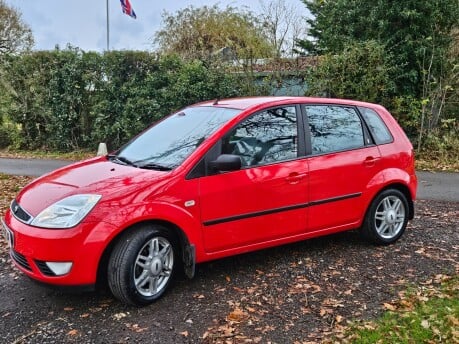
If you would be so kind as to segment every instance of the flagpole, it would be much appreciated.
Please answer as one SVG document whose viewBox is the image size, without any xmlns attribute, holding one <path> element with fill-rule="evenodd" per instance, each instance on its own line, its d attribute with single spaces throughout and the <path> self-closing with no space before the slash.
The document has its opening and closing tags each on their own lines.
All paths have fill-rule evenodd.
<svg viewBox="0 0 459 344">
<path fill-rule="evenodd" d="M 109 51 L 109 7 L 108 0 L 106 0 L 106 41 L 107 47 L 106 45 L 106 50 Z"/>
</svg>

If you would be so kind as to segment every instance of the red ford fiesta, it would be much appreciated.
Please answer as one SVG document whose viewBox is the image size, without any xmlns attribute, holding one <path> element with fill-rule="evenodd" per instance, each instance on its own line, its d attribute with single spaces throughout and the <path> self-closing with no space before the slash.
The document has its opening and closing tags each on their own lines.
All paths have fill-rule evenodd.
<svg viewBox="0 0 459 344">
<path fill-rule="evenodd" d="M 417 183 L 412 146 L 402 130 L 390 114 L 379 105 L 347 100 L 295 97 L 260 97 L 220 100 L 192 105 L 158 122 L 112 154 L 80 162 L 38 178 L 22 190 L 12 203 L 2 223 L 10 248 L 11 258 L 19 269 L 34 279 L 53 285 L 93 287 L 99 278 L 105 277 L 114 295 L 123 302 L 140 305 L 151 303 L 162 295 L 180 268 L 193 278 L 196 263 L 309 238 L 357 228 L 370 240 L 379 244 L 392 244 L 403 234 L 408 220 L 413 218 Z"/>
</svg>

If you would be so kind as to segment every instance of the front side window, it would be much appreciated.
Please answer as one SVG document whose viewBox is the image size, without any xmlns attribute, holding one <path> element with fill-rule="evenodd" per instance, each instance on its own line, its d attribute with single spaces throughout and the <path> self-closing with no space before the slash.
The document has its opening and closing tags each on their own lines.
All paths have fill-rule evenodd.
<svg viewBox="0 0 459 344">
<path fill-rule="evenodd" d="M 130 163 L 140 168 L 163 169 L 173 169 L 179 165 L 207 138 L 225 123 L 238 114 L 240 110 L 224 108 L 210 107 L 189 107 L 169 117 L 155 125 L 146 131 L 129 143 L 118 152 L 117 158 L 122 161 Z"/>
<path fill-rule="evenodd" d="M 364 136 L 360 118 L 354 108 L 330 105 L 313 105 L 305 107 L 310 130 L 312 154 L 321 154 L 359 148 L 364 146 Z"/>
<path fill-rule="evenodd" d="M 250 117 L 242 122 L 224 138 L 222 154 L 232 154 L 240 156 L 242 161 L 242 166 L 252 166 L 263 165 L 277 162 L 292 159 L 297 157 L 297 120 L 295 106 L 289 106 L 273 109 L 265 110 Z"/>
</svg>

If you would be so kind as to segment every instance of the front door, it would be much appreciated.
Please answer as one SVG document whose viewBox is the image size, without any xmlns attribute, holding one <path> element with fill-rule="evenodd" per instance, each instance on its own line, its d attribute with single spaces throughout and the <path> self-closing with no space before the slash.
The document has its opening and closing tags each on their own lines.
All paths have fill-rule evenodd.
<svg viewBox="0 0 459 344">
<path fill-rule="evenodd" d="M 210 253 L 237 248 L 249 247 L 255 244 L 295 235 L 306 231 L 308 169 L 306 159 L 299 157 L 298 143 L 297 112 L 295 106 L 286 106 L 259 112 L 244 120 L 222 139 L 222 154 L 240 155 L 243 166 L 241 170 L 216 174 L 200 178 L 200 198 L 202 225 L 206 252 Z"/>
</svg>

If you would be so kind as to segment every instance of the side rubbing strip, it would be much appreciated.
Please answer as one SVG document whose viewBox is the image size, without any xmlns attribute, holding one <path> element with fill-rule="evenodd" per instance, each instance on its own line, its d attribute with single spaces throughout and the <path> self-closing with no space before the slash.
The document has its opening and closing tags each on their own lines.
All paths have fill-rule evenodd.
<svg viewBox="0 0 459 344">
<path fill-rule="evenodd" d="M 221 218 L 207 221 L 203 222 L 203 226 L 210 226 L 223 223 L 249 218 L 261 216 L 281 212 L 314 206 L 353 198 L 360 197 L 362 193 L 355 193 L 353 194 L 345 195 L 336 197 L 299 204 L 278 208 L 271 209 L 257 212 L 242 214 L 229 217 Z"/>
</svg>

